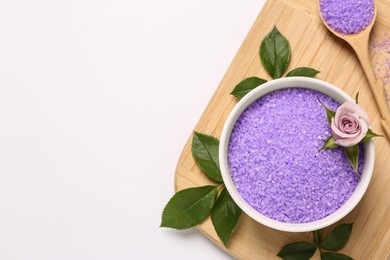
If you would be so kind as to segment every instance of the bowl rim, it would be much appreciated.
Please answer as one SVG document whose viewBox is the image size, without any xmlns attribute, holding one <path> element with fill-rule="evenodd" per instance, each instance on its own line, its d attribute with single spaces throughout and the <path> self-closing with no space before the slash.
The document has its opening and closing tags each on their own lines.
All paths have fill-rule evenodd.
<svg viewBox="0 0 390 260">
<path fill-rule="evenodd" d="M 336 101 L 341 104 L 347 101 L 355 102 L 350 96 L 340 89 L 329 83 L 318 79 L 302 77 L 289 77 L 269 81 L 254 89 L 247 94 L 237 103 L 228 116 L 223 127 L 220 140 L 219 153 L 219 160 L 222 177 L 224 184 L 235 203 L 250 217 L 256 221 L 264 225 L 277 230 L 292 232 L 305 232 L 317 230 L 333 224 L 348 214 L 359 202 L 366 191 L 371 179 L 373 171 L 375 159 L 375 147 L 373 141 L 368 142 L 364 144 L 364 164 L 360 180 L 354 191 L 350 197 L 341 207 L 331 214 L 319 220 L 306 223 L 286 223 L 272 219 L 260 213 L 250 206 L 241 196 L 237 190 L 232 180 L 228 164 L 228 147 L 232 130 L 239 116 L 245 111 L 248 106 L 261 97 L 276 90 L 290 88 L 303 88 L 315 90 L 329 96 Z"/>
</svg>

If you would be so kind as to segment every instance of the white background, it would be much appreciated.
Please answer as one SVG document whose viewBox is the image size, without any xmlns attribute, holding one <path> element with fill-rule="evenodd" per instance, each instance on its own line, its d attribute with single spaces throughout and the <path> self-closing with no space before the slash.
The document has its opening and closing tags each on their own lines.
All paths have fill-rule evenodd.
<svg viewBox="0 0 390 260">
<path fill-rule="evenodd" d="M 59 1 L 45 0 L 3 0 L 0 4 L 0 259 L 231 259 L 228 255 L 195 230 L 178 231 L 159 228 L 162 209 L 173 194 L 174 172 L 181 150 L 263 5 L 264 0 L 212 0 L 187 1 L 80 0 Z"/>
</svg>

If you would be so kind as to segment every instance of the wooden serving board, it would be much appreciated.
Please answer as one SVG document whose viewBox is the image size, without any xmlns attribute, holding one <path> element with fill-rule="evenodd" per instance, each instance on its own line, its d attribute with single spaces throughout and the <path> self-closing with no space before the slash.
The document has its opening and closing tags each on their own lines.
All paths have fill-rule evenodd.
<svg viewBox="0 0 390 260">
<path fill-rule="evenodd" d="M 219 138 L 225 121 L 229 113 L 238 101 L 229 94 L 237 83 L 246 77 L 253 76 L 270 79 L 260 62 L 258 51 L 261 41 L 274 25 L 289 39 L 292 51 L 291 61 L 288 70 L 302 66 L 308 66 L 322 71 L 317 78 L 327 81 L 339 87 L 352 96 L 360 91 L 360 103 L 367 111 L 370 117 L 372 128 L 377 132 L 383 132 L 379 120 L 379 112 L 374 100 L 362 69 L 352 49 L 345 43 L 329 33 L 319 18 L 317 0 L 268 0 L 259 15 L 195 128 L 199 132 L 212 135 Z M 354 222 L 353 232 L 350 239 L 345 248 L 340 251 L 357 259 L 387 259 L 390 253 L 390 142 L 384 138 L 375 138 L 376 159 L 373 177 L 365 196 L 355 209 L 347 216 L 338 223 L 326 229 L 325 233 L 339 223 Z M 198 226 L 199 230 L 211 240 L 234 257 L 241 259 L 279 259 L 276 255 L 285 243 L 301 241 L 312 241 L 312 233 L 293 233 L 277 231 L 259 224 L 243 213 L 227 249 L 221 243 L 213 227 L 209 218 Z M 175 186 L 176 191 L 191 187 L 213 184 L 201 171 L 194 161 L 191 154 L 191 136 L 183 150 L 176 169 Z M 383 36 L 385 32 L 390 32 L 390 0 L 377 0 L 378 13 L 376 24 L 373 31 L 372 38 Z M 319 259 L 318 250 L 313 259 Z"/>
</svg>

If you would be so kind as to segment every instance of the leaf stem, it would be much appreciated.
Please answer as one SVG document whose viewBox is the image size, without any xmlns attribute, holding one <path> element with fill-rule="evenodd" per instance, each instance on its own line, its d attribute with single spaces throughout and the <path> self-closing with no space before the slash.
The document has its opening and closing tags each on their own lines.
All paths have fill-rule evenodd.
<svg viewBox="0 0 390 260">
<path fill-rule="evenodd" d="M 319 230 L 316 230 L 312 232 L 313 234 L 314 243 L 320 250 L 321 252 L 320 246 L 321 242 L 321 238 Z"/>
<path fill-rule="evenodd" d="M 224 183 L 221 183 L 217 186 L 217 190 L 218 194 L 219 194 L 221 190 L 225 187 Z"/>
</svg>

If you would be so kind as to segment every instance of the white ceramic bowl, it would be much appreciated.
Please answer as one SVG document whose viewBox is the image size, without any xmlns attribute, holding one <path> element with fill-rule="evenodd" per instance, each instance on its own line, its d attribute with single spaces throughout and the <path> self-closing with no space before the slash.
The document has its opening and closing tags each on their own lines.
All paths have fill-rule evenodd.
<svg viewBox="0 0 390 260">
<path fill-rule="evenodd" d="M 295 87 L 311 89 L 318 91 L 332 98 L 336 101 L 341 104 L 347 101 L 355 101 L 340 89 L 331 84 L 321 80 L 303 77 L 290 77 L 270 81 L 253 90 L 242 98 L 237 104 L 231 112 L 226 121 L 220 138 L 219 159 L 223 180 L 228 191 L 235 202 L 246 214 L 258 222 L 272 228 L 279 230 L 293 232 L 306 232 L 320 229 L 330 225 L 336 222 L 345 216 L 356 206 L 363 196 L 369 184 L 373 172 L 375 157 L 375 148 L 372 140 L 364 145 L 364 165 L 360 181 L 350 198 L 337 210 L 333 213 L 319 220 L 313 222 L 296 224 L 281 222 L 270 218 L 260 213 L 253 208 L 245 201 L 237 190 L 231 176 L 228 163 L 228 147 L 232 130 L 238 118 L 245 110 L 248 106 L 261 97 L 273 91 L 281 89 Z"/>
</svg>

